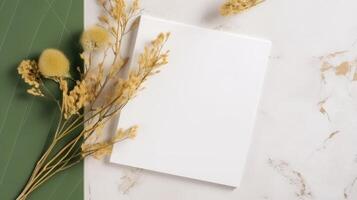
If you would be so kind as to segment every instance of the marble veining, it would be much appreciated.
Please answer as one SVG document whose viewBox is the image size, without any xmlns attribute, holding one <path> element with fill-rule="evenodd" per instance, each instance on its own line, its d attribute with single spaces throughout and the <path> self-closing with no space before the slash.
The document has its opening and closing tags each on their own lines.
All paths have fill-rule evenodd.
<svg viewBox="0 0 357 200">
<path fill-rule="evenodd" d="M 241 186 L 234 189 L 173 176 L 167 175 L 110 164 L 107 160 L 102 161 L 87 159 L 85 163 L 85 181 L 86 199 L 97 200 L 129 199 L 134 200 L 150 199 L 190 200 L 194 199 L 219 200 L 352 200 L 357 199 L 357 77 L 356 73 L 357 61 L 357 25 L 354 21 L 357 17 L 357 1 L 353 0 L 338 1 L 334 0 L 289 0 L 268 0 L 256 7 L 237 16 L 227 17 L 219 16 L 219 7 L 223 0 L 193 0 L 189 1 L 167 0 L 142 0 L 144 13 L 154 16 L 214 29 L 265 38 L 272 41 L 273 49 L 258 111 L 250 154 Z M 93 0 L 86 0 L 86 25 L 93 24 L 98 11 Z"/>
</svg>

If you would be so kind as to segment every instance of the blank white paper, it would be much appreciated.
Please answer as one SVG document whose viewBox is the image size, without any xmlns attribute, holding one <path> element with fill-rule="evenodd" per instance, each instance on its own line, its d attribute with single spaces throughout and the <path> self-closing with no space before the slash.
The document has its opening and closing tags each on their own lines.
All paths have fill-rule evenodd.
<svg viewBox="0 0 357 200">
<path fill-rule="evenodd" d="M 237 187 L 241 181 L 251 140 L 259 98 L 261 92 L 271 46 L 269 41 L 186 25 L 142 15 L 133 52 L 133 57 L 137 58 L 147 44 L 161 32 L 172 32 L 165 48 L 170 50 L 169 64 L 163 67 L 160 73 L 150 78 L 145 84 L 145 89 L 123 109 L 119 123 L 119 127 L 127 128 L 133 125 L 139 125 L 139 133 L 135 139 L 122 142 L 115 145 L 111 157 L 111 162 L 199 180 Z M 132 62 L 130 66 L 135 67 L 136 62 Z"/>
</svg>

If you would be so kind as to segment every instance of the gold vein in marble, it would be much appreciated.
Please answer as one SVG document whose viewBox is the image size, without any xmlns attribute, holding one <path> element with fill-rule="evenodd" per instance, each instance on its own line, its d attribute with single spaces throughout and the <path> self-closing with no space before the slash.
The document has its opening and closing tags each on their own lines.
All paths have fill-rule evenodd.
<svg viewBox="0 0 357 200">
<path fill-rule="evenodd" d="M 288 180 L 289 184 L 290 184 L 296 187 L 296 189 L 295 194 L 298 199 L 305 200 L 309 200 L 313 199 L 313 196 L 311 191 L 307 184 L 307 183 L 302 173 L 292 168 L 288 162 L 281 160 L 274 160 L 270 158 L 268 160 L 268 164 L 281 175 Z"/>
</svg>

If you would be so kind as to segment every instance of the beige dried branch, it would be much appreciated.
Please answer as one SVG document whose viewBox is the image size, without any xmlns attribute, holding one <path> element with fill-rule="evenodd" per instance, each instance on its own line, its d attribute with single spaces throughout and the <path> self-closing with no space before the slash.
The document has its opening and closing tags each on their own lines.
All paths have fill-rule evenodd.
<svg viewBox="0 0 357 200">
<path fill-rule="evenodd" d="M 50 144 L 36 164 L 31 176 L 16 200 L 25 200 L 36 189 L 56 174 L 77 164 L 89 155 L 99 158 L 111 152 L 113 144 L 127 139 L 134 138 L 137 132 L 137 126 L 133 126 L 127 129 L 119 129 L 113 137 L 97 140 L 104 125 L 120 112 L 125 105 L 132 99 L 148 77 L 158 72 L 158 68 L 168 62 L 168 51 L 162 52 L 163 47 L 169 36 L 169 33 L 162 33 L 148 45 L 140 56 L 138 62 L 138 66 L 135 70 L 129 71 L 128 78 L 118 78 L 117 74 L 121 73 L 128 59 L 121 56 L 121 44 L 126 33 L 131 30 L 133 26 L 127 27 L 139 12 L 139 4 L 136 0 L 129 6 L 122 0 L 97 0 L 104 13 L 99 18 L 100 24 L 90 28 L 82 34 L 81 41 L 84 50 L 80 55 L 83 60 L 83 69 L 77 69 L 80 74 L 80 79 L 75 81 L 74 87 L 70 89 L 69 82 L 73 81 L 69 74 L 69 62 L 61 51 L 54 49 L 47 49 L 41 55 L 38 61 L 25 60 L 18 66 L 18 72 L 29 86 L 28 93 L 52 100 L 57 104 L 61 114 L 56 130 L 53 134 L 53 138 Z M 46 87 L 44 83 L 45 79 L 53 80 L 58 84 L 58 88 L 61 92 L 61 98 L 56 98 Z M 107 56 L 110 51 L 114 54 L 108 74 L 104 72 L 104 63 L 108 63 L 109 57 Z M 114 88 L 113 92 L 103 101 L 103 91 L 109 86 Z M 102 55 L 99 63 L 94 62 L 95 55 Z"/>
</svg>

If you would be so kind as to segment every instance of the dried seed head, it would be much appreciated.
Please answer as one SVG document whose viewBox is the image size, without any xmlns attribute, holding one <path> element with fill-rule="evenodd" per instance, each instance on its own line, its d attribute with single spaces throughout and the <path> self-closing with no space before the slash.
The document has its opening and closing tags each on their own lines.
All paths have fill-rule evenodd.
<svg viewBox="0 0 357 200">
<path fill-rule="evenodd" d="M 42 53 L 39 59 L 39 70 L 42 75 L 46 77 L 66 77 L 70 76 L 69 73 L 69 65 L 70 65 L 69 61 L 65 55 L 60 51 L 56 49 L 47 49 L 42 52 Z"/>
<path fill-rule="evenodd" d="M 110 42 L 110 38 L 109 34 L 107 30 L 99 26 L 94 26 L 83 32 L 81 39 L 81 43 L 84 50 L 92 51 L 93 50 L 98 50 L 103 48 L 107 46 Z"/>
</svg>

